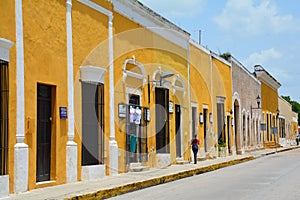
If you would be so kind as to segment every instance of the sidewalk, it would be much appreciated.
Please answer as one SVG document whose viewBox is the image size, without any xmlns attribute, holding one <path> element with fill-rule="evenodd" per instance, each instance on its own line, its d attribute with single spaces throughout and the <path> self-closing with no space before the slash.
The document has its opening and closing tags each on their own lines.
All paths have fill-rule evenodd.
<svg viewBox="0 0 300 200">
<path fill-rule="evenodd" d="M 196 164 L 173 165 L 162 169 L 150 169 L 149 171 L 141 172 L 131 172 L 112 176 L 108 176 L 102 179 L 95 181 L 85 181 L 43 188 L 33 190 L 16 195 L 14 194 L 4 199 L 10 200 L 11 199 L 36 199 L 40 200 L 49 199 L 67 199 L 71 200 L 80 199 L 99 199 L 112 197 L 124 193 L 136 190 L 143 188 L 160 184 L 203 173 L 251 160 L 264 156 L 276 153 L 274 148 L 261 150 L 247 153 L 243 155 L 237 155 L 224 157 L 202 161 L 200 161 Z M 280 152 L 295 149 L 300 147 L 292 146 L 294 147 L 278 148 L 277 151 Z"/>
</svg>

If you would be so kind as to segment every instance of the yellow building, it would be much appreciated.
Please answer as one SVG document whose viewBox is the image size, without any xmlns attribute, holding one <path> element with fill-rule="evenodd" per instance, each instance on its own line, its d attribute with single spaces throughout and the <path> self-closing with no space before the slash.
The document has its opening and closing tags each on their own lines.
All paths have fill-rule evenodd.
<svg viewBox="0 0 300 200">
<path fill-rule="evenodd" d="M 115 127 L 116 139 L 119 151 L 118 158 L 119 172 L 125 172 L 129 170 L 135 170 L 139 165 L 153 167 L 161 167 L 169 165 L 176 162 L 176 159 L 188 159 L 188 152 L 189 146 L 185 141 L 190 140 L 189 134 L 189 117 L 188 117 L 189 109 L 188 54 L 188 48 L 189 34 L 136 1 L 112 1 L 114 5 L 114 29 L 115 33 L 114 38 L 114 45 L 117 47 L 114 52 L 115 80 L 115 107 L 127 109 L 126 114 L 115 116 Z M 136 121 L 134 117 L 137 111 L 142 113 L 141 121 Z M 131 9 L 135 12 L 126 12 Z M 145 113 L 148 114 L 145 119 Z"/>
<path fill-rule="evenodd" d="M 292 134 L 291 139 L 295 139 L 297 137 L 298 133 L 298 113 L 294 112 L 292 112 Z"/>
<path fill-rule="evenodd" d="M 191 94 L 192 134 L 197 133 L 201 141 L 200 157 L 212 157 L 217 156 L 217 149 L 219 141 L 223 140 L 228 150 L 226 154 L 231 153 L 234 146 L 234 136 L 232 126 L 232 81 L 231 64 L 222 58 L 199 45 L 192 41 L 191 42 L 190 52 L 191 72 Z"/>
<path fill-rule="evenodd" d="M 99 179 L 105 176 L 131 171 L 137 171 L 153 167 L 164 167 L 180 161 L 189 161 L 191 157 L 190 140 L 196 134 L 201 140 L 199 157 L 204 158 L 217 156 L 221 139 L 226 147 L 225 155 L 231 154 L 234 147 L 234 141 L 232 113 L 232 77 L 231 64 L 217 55 L 190 40 L 190 34 L 135 0 L 56 0 L 46 1 L 0 0 L 0 7 L 7 12 L 0 12 L 0 66 L 1 88 L 0 194 L 4 196 L 38 188 L 85 180 Z M 268 129 L 266 137 L 270 141 L 270 128 L 274 123 L 278 101 L 277 89 L 281 85 L 264 71 L 256 71 L 262 83 L 262 104 Z"/>
<path fill-rule="evenodd" d="M 216 156 L 215 147 L 216 138 L 212 118 L 213 113 L 212 96 L 212 89 L 211 73 L 212 65 L 210 51 L 204 48 L 191 40 L 190 43 L 190 71 L 191 93 L 191 113 L 192 125 L 191 136 L 196 133 L 200 141 L 199 156 L 203 158 Z"/>
<path fill-rule="evenodd" d="M 279 142 L 281 146 L 286 146 L 291 145 L 295 138 L 295 128 L 293 128 L 293 124 L 294 118 L 293 120 L 294 114 L 294 113 L 292 110 L 292 105 L 286 101 L 286 100 L 281 97 L 278 97 L 279 111 L 280 111 L 278 125 Z"/>
<path fill-rule="evenodd" d="M 6 0 L 0 2 L 1 8 L 7 11 L 0 13 L 0 55 L 1 77 L 1 109 L 1 118 L 10 120 L 1 121 L 1 172 L 0 176 L 1 194 L 18 193 L 37 188 L 83 180 L 97 179 L 109 175 L 147 166 L 152 167 L 166 166 L 176 162 L 178 158 L 185 160 L 189 159 L 189 127 L 189 109 L 190 105 L 189 78 L 189 34 L 136 1 L 70 0 L 36 1 Z"/>
<path fill-rule="evenodd" d="M 213 89 L 212 96 L 214 108 L 213 111 L 213 118 L 215 123 L 214 128 L 214 132 L 217 133 L 217 139 L 219 144 L 225 142 L 228 149 L 227 153 L 232 154 L 233 147 L 235 143 L 235 140 L 233 130 L 232 116 L 233 112 L 232 103 L 232 98 L 233 94 L 232 87 L 232 74 L 231 63 L 213 53 L 212 53 L 211 57 L 212 61 L 212 77 Z"/>
<path fill-rule="evenodd" d="M 278 90 L 281 85 L 281 84 L 260 65 L 256 65 L 255 68 L 254 74 L 261 83 L 261 103 L 263 116 L 262 119 L 262 123 L 266 125 L 263 128 L 263 141 L 265 146 L 268 146 L 269 142 L 274 140 L 275 139 L 274 134 L 276 132 L 278 125 L 279 110 L 278 99 Z M 276 139 L 278 143 L 278 134 L 276 134 Z"/>
</svg>

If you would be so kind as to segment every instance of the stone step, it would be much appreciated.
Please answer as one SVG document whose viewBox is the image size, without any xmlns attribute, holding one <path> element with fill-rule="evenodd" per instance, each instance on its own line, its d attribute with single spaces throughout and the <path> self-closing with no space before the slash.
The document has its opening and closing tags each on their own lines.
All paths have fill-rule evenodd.
<svg viewBox="0 0 300 200">
<path fill-rule="evenodd" d="M 277 148 L 281 148 L 282 146 L 278 143 L 274 144 L 276 143 L 273 141 L 269 142 L 265 142 L 264 144 L 264 148 L 269 149 Z"/>
<path fill-rule="evenodd" d="M 129 171 L 132 172 L 137 172 L 148 171 L 150 168 L 147 166 L 143 166 L 142 163 L 130 163 L 129 167 Z"/>
</svg>

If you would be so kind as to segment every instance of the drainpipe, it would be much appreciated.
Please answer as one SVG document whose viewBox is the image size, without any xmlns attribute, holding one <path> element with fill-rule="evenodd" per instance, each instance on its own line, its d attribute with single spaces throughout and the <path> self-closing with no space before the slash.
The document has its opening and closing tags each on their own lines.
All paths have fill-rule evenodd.
<svg viewBox="0 0 300 200">
<path fill-rule="evenodd" d="M 72 35 L 72 0 L 66 0 L 66 12 L 67 46 L 67 71 L 68 77 L 67 81 L 68 89 L 68 140 L 66 150 L 66 175 L 67 183 L 74 182 L 78 181 L 77 180 L 77 145 L 74 140 L 74 96 L 73 63 L 73 58 Z"/>
<path fill-rule="evenodd" d="M 110 134 L 109 149 L 110 175 L 118 174 L 118 147 L 117 143 L 115 139 L 115 126 L 114 121 L 115 117 L 114 100 L 114 69 L 113 40 L 113 14 L 109 15 L 109 25 L 108 23 L 109 31 L 109 64 L 110 62 L 109 69 L 109 78 L 110 98 Z"/>
<path fill-rule="evenodd" d="M 28 190 L 28 162 L 29 156 L 28 145 L 24 143 L 25 137 L 25 107 L 24 78 L 24 54 L 23 31 L 22 6 L 22 0 L 16 0 L 15 3 L 16 28 L 16 82 L 17 80 L 16 87 L 16 95 L 17 93 L 16 100 L 17 98 L 16 107 L 16 112 L 17 116 L 16 121 L 16 139 L 17 143 L 14 147 L 14 192 L 17 193 L 24 192 Z"/>
</svg>

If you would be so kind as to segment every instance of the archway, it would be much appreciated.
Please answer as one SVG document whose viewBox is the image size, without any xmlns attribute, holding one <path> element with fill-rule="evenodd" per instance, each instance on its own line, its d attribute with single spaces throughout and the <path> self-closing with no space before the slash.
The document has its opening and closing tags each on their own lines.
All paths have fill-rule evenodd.
<svg viewBox="0 0 300 200">
<path fill-rule="evenodd" d="M 236 154 L 242 154 L 241 141 L 241 135 L 240 130 L 241 132 L 240 125 L 240 106 L 238 100 L 235 100 L 234 103 L 234 123 L 235 127 L 234 131 L 235 135 L 235 140 Z"/>
</svg>

